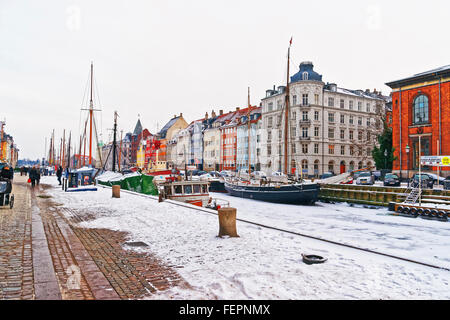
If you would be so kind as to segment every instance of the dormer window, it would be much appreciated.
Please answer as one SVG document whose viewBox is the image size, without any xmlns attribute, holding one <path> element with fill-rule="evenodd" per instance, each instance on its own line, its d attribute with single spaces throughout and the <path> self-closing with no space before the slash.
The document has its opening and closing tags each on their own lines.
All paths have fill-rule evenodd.
<svg viewBox="0 0 450 320">
<path fill-rule="evenodd" d="M 308 80 L 308 72 L 306 71 L 302 73 L 302 80 Z"/>
<path fill-rule="evenodd" d="M 429 122 L 429 117 L 428 100 L 427 96 L 423 95 L 420 95 L 414 99 L 413 108 L 413 124 L 425 124 Z"/>
</svg>

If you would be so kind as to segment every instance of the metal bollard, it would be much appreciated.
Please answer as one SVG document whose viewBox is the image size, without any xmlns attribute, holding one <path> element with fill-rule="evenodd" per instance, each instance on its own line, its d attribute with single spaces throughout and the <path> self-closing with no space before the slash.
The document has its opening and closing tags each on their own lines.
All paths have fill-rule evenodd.
<svg viewBox="0 0 450 320">
<path fill-rule="evenodd" d="M 120 185 L 113 185 L 112 188 L 112 197 L 115 198 L 120 198 Z"/>
<path fill-rule="evenodd" d="M 236 226 L 236 214 L 237 208 L 226 207 L 225 208 L 221 208 L 218 210 L 219 222 L 219 233 L 218 237 L 228 236 L 233 237 L 240 237 L 237 233 Z"/>
</svg>

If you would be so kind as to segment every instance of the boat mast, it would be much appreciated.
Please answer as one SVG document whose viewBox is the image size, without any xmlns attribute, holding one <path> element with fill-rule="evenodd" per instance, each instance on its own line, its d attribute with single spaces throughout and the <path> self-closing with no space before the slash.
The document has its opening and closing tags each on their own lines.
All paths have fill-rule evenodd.
<svg viewBox="0 0 450 320">
<path fill-rule="evenodd" d="M 91 61 L 91 77 L 90 96 L 90 103 L 89 112 L 90 126 L 90 130 L 89 149 L 89 165 L 93 164 L 92 163 L 92 132 L 93 112 L 93 64 Z"/>
<path fill-rule="evenodd" d="M 288 137 L 289 129 L 289 101 L 290 97 L 289 90 L 289 75 L 290 53 L 290 48 L 292 43 L 292 39 L 291 37 L 290 44 L 288 49 L 287 68 L 287 82 L 286 86 L 285 105 L 285 117 L 284 138 L 284 172 L 287 176 L 288 172 Z"/>
<path fill-rule="evenodd" d="M 117 117 L 118 115 L 116 110 L 114 113 L 114 124 L 113 141 L 113 152 L 112 167 L 112 171 L 115 172 L 116 170 L 116 144 L 117 144 L 116 140 L 117 122 Z"/>
<path fill-rule="evenodd" d="M 250 144 L 251 138 L 250 140 L 251 125 L 250 118 L 251 110 L 250 112 L 251 107 L 250 100 L 250 87 L 248 87 L 248 111 L 247 115 L 248 129 L 248 171 L 249 177 L 250 179 L 251 169 L 251 153 Z"/>
</svg>

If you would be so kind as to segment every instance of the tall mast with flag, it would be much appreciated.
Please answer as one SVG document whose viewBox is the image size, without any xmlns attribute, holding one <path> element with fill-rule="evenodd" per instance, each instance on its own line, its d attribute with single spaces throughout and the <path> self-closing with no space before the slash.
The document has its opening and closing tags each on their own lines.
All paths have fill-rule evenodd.
<svg viewBox="0 0 450 320">
<path fill-rule="evenodd" d="M 286 85 L 285 106 L 285 119 L 284 124 L 285 122 L 284 131 L 284 172 L 287 176 L 288 172 L 288 146 L 289 124 L 289 103 L 290 99 L 289 86 L 289 76 L 290 54 L 290 50 L 292 43 L 292 36 L 289 43 L 287 62 L 287 78 Z"/>
<path fill-rule="evenodd" d="M 251 121 L 250 123 L 251 115 L 250 93 L 250 87 L 248 87 L 248 111 L 247 115 L 248 131 L 248 173 L 250 178 L 251 170 L 251 152 L 250 145 L 251 141 L 250 137 L 251 131 Z"/>
</svg>

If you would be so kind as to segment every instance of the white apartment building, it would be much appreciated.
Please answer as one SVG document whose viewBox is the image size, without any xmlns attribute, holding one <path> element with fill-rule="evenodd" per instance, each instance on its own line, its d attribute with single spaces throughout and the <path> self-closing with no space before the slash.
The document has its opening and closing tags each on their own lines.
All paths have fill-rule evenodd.
<svg viewBox="0 0 450 320">
<path fill-rule="evenodd" d="M 379 92 L 373 91 L 351 90 L 337 87 L 334 83 L 324 83 L 321 75 L 314 71 L 312 62 L 302 62 L 298 73 L 291 77 L 290 86 L 290 112 L 289 117 L 290 129 L 288 135 L 288 172 L 295 172 L 312 177 L 331 171 L 337 174 L 360 168 L 374 165 L 371 153 L 376 141 L 376 136 L 382 129 L 381 114 L 385 109 L 385 98 Z M 281 86 L 266 91 L 266 97 L 262 99 L 262 126 L 260 147 L 262 170 L 270 173 L 276 171 L 284 171 L 284 132 L 285 86 Z"/>
</svg>

